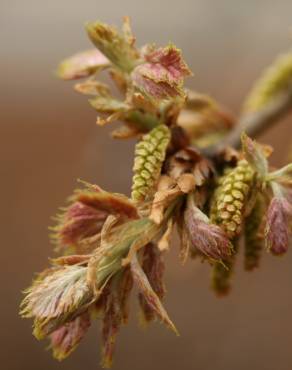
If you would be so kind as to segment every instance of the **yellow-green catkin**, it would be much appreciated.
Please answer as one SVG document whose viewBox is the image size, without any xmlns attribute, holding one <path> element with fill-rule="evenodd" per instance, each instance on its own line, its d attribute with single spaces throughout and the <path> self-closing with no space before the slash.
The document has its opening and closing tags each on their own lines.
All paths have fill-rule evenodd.
<svg viewBox="0 0 292 370">
<path fill-rule="evenodd" d="M 218 188 L 215 191 L 211 206 L 211 212 L 210 216 L 212 222 L 222 227 L 231 240 L 241 232 L 243 220 L 245 215 L 245 210 L 250 197 L 255 176 L 255 173 L 246 160 L 240 160 L 235 168 L 226 172 L 219 180 Z"/>
<path fill-rule="evenodd" d="M 227 259 L 229 260 L 225 260 L 224 263 L 216 262 L 212 268 L 211 283 L 211 287 L 218 296 L 223 296 L 227 295 L 230 291 L 231 287 L 232 278 L 234 270 L 235 259 L 235 255 L 232 256 Z"/>
<path fill-rule="evenodd" d="M 284 92 L 288 87 L 292 85 L 292 52 L 282 55 L 276 59 L 274 63 L 266 70 L 260 78 L 255 84 L 250 93 L 244 105 L 244 110 L 247 112 L 252 112 L 260 110 L 274 98 L 278 95 Z"/>
<path fill-rule="evenodd" d="M 245 224 L 245 238 L 244 261 L 244 267 L 246 271 L 251 271 L 259 266 L 260 259 L 262 252 L 264 243 L 263 236 L 263 232 L 262 228 L 265 208 L 265 202 L 264 197 L 259 194 L 257 197 L 255 204 L 251 213 L 246 219 Z"/>
<path fill-rule="evenodd" d="M 139 143 L 137 143 L 135 150 L 135 157 L 133 170 L 134 172 L 132 190 L 132 199 L 139 201 L 144 200 L 148 194 L 150 195 L 156 184 L 160 174 L 162 165 L 166 155 L 166 150 L 171 138 L 170 129 L 165 125 L 159 125 L 146 134 Z"/>
</svg>

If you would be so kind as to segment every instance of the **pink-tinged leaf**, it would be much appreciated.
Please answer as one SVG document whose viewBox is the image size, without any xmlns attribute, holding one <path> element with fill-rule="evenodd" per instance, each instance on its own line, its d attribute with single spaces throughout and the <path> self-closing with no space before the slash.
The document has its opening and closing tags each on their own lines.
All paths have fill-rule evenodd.
<svg viewBox="0 0 292 370">
<path fill-rule="evenodd" d="M 185 223 L 193 246 L 203 254 L 212 259 L 220 260 L 225 258 L 231 255 L 233 248 L 227 236 L 221 228 L 217 225 L 211 224 L 207 216 L 200 211 L 197 207 L 193 205 L 189 205 L 185 212 L 184 217 Z"/>
<path fill-rule="evenodd" d="M 167 46 L 167 47 L 155 49 L 152 48 L 144 53 L 145 62 L 136 67 L 132 74 L 132 78 L 135 86 L 143 92 L 155 98 L 168 98 L 180 95 L 183 95 L 182 85 L 183 83 L 184 77 L 191 75 L 191 72 L 182 58 L 181 51 L 172 45 Z"/>
<path fill-rule="evenodd" d="M 136 67 L 132 74 L 132 79 L 135 86 L 144 93 L 154 98 L 161 99 L 166 99 L 178 96 L 178 95 L 182 95 L 182 91 L 180 87 L 173 86 L 164 81 L 158 81 L 156 82 L 152 80 L 145 75 L 143 75 L 144 68 L 143 65 Z"/>
<path fill-rule="evenodd" d="M 161 320 L 163 322 L 172 330 L 177 334 L 178 334 L 177 330 L 172 322 L 169 317 L 158 296 L 153 290 L 145 273 L 141 267 L 139 263 L 136 255 L 134 255 L 131 262 L 131 269 L 133 276 L 134 281 L 137 285 L 138 289 L 145 299 L 150 308 L 152 309 Z"/>
<path fill-rule="evenodd" d="M 58 222 L 57 226 L 53 228 L 54 233 L 52 237 L 56 243 L 58 248 L 71 247 L 75 247 L 84 240 L 100 233 L 104 223 L 109 215 L 119 216 L 121 222 L 130 219 L 138 218 L 137 210 L 133 203 L 124 196 L 90 188 L 89 189 L 77 190 L 70 200 L 71 204 L 58 218 Z"/>
<path fill-rule="evenodd" d="M 137 208 L 126 196 L 119 194 L 115 193 L 111 193 L 104 191 L 98 193 L 90 192 L 87 193 L 83 191 L 78 191 L 76 194 L 76 199 L 86 205 L 91 206 L 106 212 L 110 214 L 120 215 L 120 216 L 125 218 L 134 219 L 138 218 Z"/>
<path fill-rule="evenodd" d="M 157 246 L 151 243 L 144 247 L 142 261 L 142 268 L 144 272 L 148 279 L 149 283 L 157 295 L 159 299 L 163 299 L 165 292 L 165 287 L 163 282 L 164 264 L 162 257 L 162 253 Z M 147 302 L 143 294 L 144 293 L 139 293 L 139 300 L 143 316 L 143 321 L 147 323 L 155 319 L 155 312 L 152 308 Z"/>
<path fill-rule="evenodd" d="M 267 217 L 265 235 L 267 248 L 275 255 L 280 255 L 286 253 L 289 245 L 289 219 L 288 215 L 290 207 L 289 203 L 283 198 L 278 197 L 274 197 L 271 201 L 267 213 Z"/>
<path fill-rule="evenodd" d="M 117 335 L 122 324 L 126 324 L 128 317 L 128 302 L 130 293 L 133 285 L 133 281 L 130 269 L 126 268 L 112 278 L 103 291 L 101 296 L 96 305 L 96 310 L 103 314 L 102 343 L 103 343 L 102 352 L 102 366 L 106 368 L 110 368 L 112 364 L 115 345 Z"/>
<path fill-rule="evenodd" d="M 254 170 L 262 177 L 260 178 L 265 178 L 268 172 L 268 163 L 264 152 L 264 148 L 255 141 L 253 140 L 244 133 L 242 133 L 241 137 L 242 147 L 243 153 L 245 158 L 249 163 Z"/>
<path fill-rule="evenodd" d="M 169 46 L 151 51 L 145 55 L 145 60 L 149 63 L 148 68 L 148 77 L 156 81 L 167 81 L 171 84 L 176 85 L 183 83 L 183 78 L 192 74 L 186 63 L 184 61 L 181 54 L 181 51 L 174 46 L 169 44 Z"/>
<path fill-rule="evenodd" d="M 58 76 L 65 80 L 72 80 L 87 77 L 93 74 L 98 70 L 106 67 L 110 65 L 109 61 L 99 50 L 93 49 L 94 50 L 89 50 L 78 53 L 66 59 L 59 65 L 58 70 Z"/>
<path fill-rule="evenodd" d="M 100 232 L 108 214 L 105 212 L 94 208 L 80 202 L 76 202 L 69 207 L 67 211 L 64 215 L 61 222 L 55 229 L 56 232 L 53 236 L 55 240 L 60 248 L 74 246 L 79 243 L 82 239 L 88 238 L 99 233 Z"/>
<path fill-rule="evenodd" d="M 122 315 L 120 303 L 116 289 L 112 289 L 110 294 L 107 296 L 107 300 L 105 305 L 104 314 L 102 333 L 102 340 L 103 344 L 102 353 L 102 360 L 101 365 L 105 368 L 110 368 L 112 365 L 115 346 L 116 338 L 120 328 L 122 321 Z"/>
<path fill-rule="evenodd" d="M 125 268 L 120 279 L 119 286 L 119 298 L 121 310 L 123 324 L 125 324 L 128 322 L 129 312 L 129 300 L 133 285 L 133 279 L 132 277 L 130 268 Z"/>
<path fill-rule="evenodd" d="M 189 255 L 190 255 L 191 247 L 192 246 L 188 231 L 183 217 L 182 218 L 179 212 L 176 222 L 178 234 L 180 241 L 180 251 L 179 255 L 181 263 L 185 264 L 186 261 Z"/>
<path fill-rule="evenodd" d="M 90 326 L 91 322 L 89 313 L 86 311 L 85 313 L 77 317 L 71 321 L 65 324 L 55 331 L 50 335 L 50 339 L 51 343 L 50 346 L 53 352 L 53 357 L 58 360 L 62 360 L 69 356 L 76 348 L 87 332 Z"/>
<path fill-rule="evenodd" d="M 23 317 L 34 318 L 34 333 L 37 338 L 41 339 L 57 329 L 68 320 L 72 315 L 80 310 L 90 302 L 92 298 L 92 293 L 86 282 L 86 267 L 74 265 L 48 270 L 44 275 L 39 277 L 34 283 L 26 292 L 26 296 L 21 305 L 22 309 L 21 313 Z"/>
</svg>

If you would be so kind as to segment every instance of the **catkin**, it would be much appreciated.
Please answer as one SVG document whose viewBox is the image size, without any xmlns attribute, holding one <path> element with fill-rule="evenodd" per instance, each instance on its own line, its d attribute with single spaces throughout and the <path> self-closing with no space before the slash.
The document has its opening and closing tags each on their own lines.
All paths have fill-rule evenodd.
<svg viewBox="0 0 292 370">
<path fill-rule="evenodd" d="M 245 270 L 250 271 L 259 266 L 259 263 L 264 244 L 262 227 L 263 223 L 264 210 L 265 202 L 263 196 L 259 195 L 256 200 L 253 210 L 247 218 L 245 222 L 245 239 L 244 262 L 244 266 Z"/>
<path fill-rule="evenodd" d="M 223 262 L 225 263 L 223 264 L 219 262 L 216 262 L 212 268 L 211 283 L 211 287 L 218 296 L 223 296 L 228 294 L 231 288 L 231 282 L 234 270 L 235 256 L 233 256 Z"/>
<path fill-rule="evenodd" d="M 247 112 L 253 112 L 263 108 L 267 104 L 274 98 L 278 95 L 284 92 L 288 87 L 292 85 L 292 52 L 290 52 L 277 58 L 273 64 L 267 69 L 256 83 L 252 89 L 250 94 L 248 97 L 244 106 L 244 110 Z"/>
<path fill-rule="evenodd" d="M 159 125 L 146 134 L 140 142 L 136 144 L 135 153 L 135 157 L 133 170 L 134 172 L 132 190 L 132 199 L 136 201 L 140 201 L 145 199 L 147 195 L 150 195 L 156 184 L 160 174 L 162 165 L 165 158 L 167 147 L 170 141 L 171 134 L 169 128 L 165 125 Z"/>
<path fill-rule="evenodd" d="M 224 174 L 219 180 L 219 185 L 215 192 L 211 205 L 211 212 L 210 216 L 212 222 L 222 227 L 225 231 L 230 239 L 232 239 L 240 233 L 244 216 L 245 208 L 249 199 L 254 179 L 254 172 L 246 160 L 240 160 L 235 168 Z"/>
</svg>

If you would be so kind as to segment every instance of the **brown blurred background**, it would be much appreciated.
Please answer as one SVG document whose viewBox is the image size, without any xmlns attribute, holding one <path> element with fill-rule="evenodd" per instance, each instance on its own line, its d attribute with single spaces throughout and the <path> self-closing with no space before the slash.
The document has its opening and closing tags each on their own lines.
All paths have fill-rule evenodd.
<svg viewBox="0 0 292 370">
<path fill-rule="evenodd" d="M 22 290 L 30 283 L 33 272 L 42 270 L 47 264 L 47 257 L 53 254 L 48 239 L 47 225 L 52 223 L 50 218 L 76 185 L 77 178 L 97 183 L 106 189 L 128 193 L 130 189 L 133 142 L 111 142 L 107 130 L 95 127 L 95 113 L 83 98 L 72 91 L 71 84 L 58 81 L 52 74 L 58 61 L 76 51 L 88 48 L 90 44 L 83 30 L 84 21 L 99 19 L 109 23 L 120 24 L 122 15 L 131 15 L 139 45 L 151 40 L 163 45 L 170 40 L 182 48 L 186 59 L 195 74 L 187 86 L 209 93 L 236 112 L 240 111 L 240 103 L 261 69 L 272 61 L 275 55 L 291 46 L 292 1 L 258 0 L 180 0 L 175 2 L 167 0 L 74 1 L 70 0 L 0 0 L 0 56 L 1 90 L 0 110 L 1 192 L 1 321 L 0 332 L 1 370 L 47 370 L 51 369 L 74 370 L 90 370 L 99 368 L 99 328 L 94 327 L 76 352 L 63 363 L 55 362 L 44 348 L 45 343 L 38 343 L 31 335 L 30 322 L 19 319 L 17 314 Z M 237 267 L 234 289 L 231 295 L 225 299 L 216 299 L 208 288 L 208 267 L 190 261 L 182 268 L 177 259 L 177 246 L 175 244 L 168 257 L 166 306 L 182 335 L 178 338 L 158 324 L 154 324 L 145 332 L 138 328 L 135 306 L 130 325 L 123 329 L 118 341 L 114 368 L 122 370 L 166 369 L 233 370 L 287 370 L 292 368 L 292 253 L 278 259 L 268 255 L 263 259 L 261 269 L 253 273 L 243 273 L 240 260 Z M 263 135 L 262 140 L 276 147 L 276 153 L 273 157 L 274 164 L 284 164 L 291 142 L 292 126 L 291 117 Z"/>
</svg>

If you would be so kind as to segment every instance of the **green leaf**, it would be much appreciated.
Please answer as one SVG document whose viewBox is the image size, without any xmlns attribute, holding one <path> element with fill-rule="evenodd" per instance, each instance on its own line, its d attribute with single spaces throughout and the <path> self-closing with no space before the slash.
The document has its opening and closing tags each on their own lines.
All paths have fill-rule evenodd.
<svg viewBox="0 0 292 370">
<path fill-rule="evenodd" d="M 89 37 L 95 46 L 117 67 L 122 70 L 126 72 L 130 72 L 135 66 L 137 62 L 139 56 L 137 51 L 128 37 L 123 34 L 118 33 L 118 31 L 113 27 L 100 22 L 90 22 L 86 25 L 86 29 Z"/>
<path fill-rule="evenodd" d="M 96 110 L 101 113 L 108 113 L 125 112 L 131 108 L 125 103 L 109 96 L 98 96 L 89 100 L 90 105 Z"/>
</svg>

